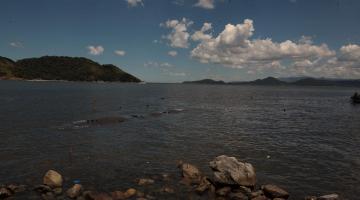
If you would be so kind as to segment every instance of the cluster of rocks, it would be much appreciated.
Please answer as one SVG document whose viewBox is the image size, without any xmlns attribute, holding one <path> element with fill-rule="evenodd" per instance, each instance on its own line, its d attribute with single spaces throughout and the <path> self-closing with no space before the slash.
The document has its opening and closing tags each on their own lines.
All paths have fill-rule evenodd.
<svg viewBox="0 0 360 200">
<path fill-rule="evenodd" d="M 183 182 L 193 187 L 195 192 L 196 192 L 200 195 L 207 193 L 208 199 L 223 200 L 229 199 L 234 200 L 285 200 L 290 197 L 289 193 L 281 187 L 272 184 L 262 185 L 261 187 L 257 187 L 256 182 L 256 177 L 255 168 L 249 163 L 239 161 L 234 157 L 230 157 L 223 155 L 217 157 L 212 161 L 209 164 L 213 172 L 212 178 L 207 177 L 202 174 L 197 167 L 188 163 L 179 162 L 179 167 L 182 172 Z M 338 200 L 339 196 L 336 194 L 331 194 L 318 197 L 313 196 L 305 197 L 305 200 Z"/>
<path fill-rule="evenodd" d="M 225 200 L 229 199 L 234 200 L 287 200 L 290 196 L 288 192 L 282 188 L 278 186 L 270 184 L 259 186 L 256 185 L 256 177 L 255 168 L 249 163 L 239 161 L 234 157 L 230 157 L 223 155 L 217 157 L 209 163 L 210 167 L 214 174 L 210 177 L 205 176 L 197 167 L 191 164 L 179 161 L 178 166 L 181 172 L 181 178 L 179 186 L 172 187 L 168 185 L 163 185 L 159 190 L 155 189 L 161 194 L 175 195 L 177 193 L 183 193 L 180 190 L 180 185 L 184 186 L 189 194 L 186 199 L 202 199 Z M 49 170 L 43 177 L 43 184 L 31 188 L 25 185 L 0 185 L 0 199 L 16 199 L 14 195 L 27 191 L 35 191 L 37 195 L 37 200 L 39 196 L 44 200 L 63 200 L 67 199 L 86 200 L 120 200 L 133 199 L 140 200 L 169 199 L 162 196 L 157 196 L 150 192 L 146 193 L 133 188 L 130 188 L 124 191 L 114 191 L 109 193 L 86 190 L 81 184 L 76 183 L 63 192 L 63 179 L 61 174 L 53 170 Z M 303 198 L 306 200 L 339 200 L 338 194 L 331 194 L 318 197 L 310 196 Z M 137 179 L 137 185 L 140 187 L 150 187 L 155 184 L 156 180 L 149 178 Z M 170 181 L 170 175 L 163 173 L 161 180 L 166 181 Z M 199 198 L 194 198 L 192 195 L 195 195 Z M 185 199 L 183 197 L 175 199 Z"/>
</svg>

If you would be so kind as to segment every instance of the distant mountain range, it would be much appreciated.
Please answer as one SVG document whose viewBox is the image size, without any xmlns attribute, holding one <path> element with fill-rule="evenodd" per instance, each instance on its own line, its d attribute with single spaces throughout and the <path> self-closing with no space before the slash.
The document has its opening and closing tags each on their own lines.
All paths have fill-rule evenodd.
<svg viewBox="0 0 360 200">
<path fill-rule="evenodd" d="M 223 81 L 217 81 L 210 79 L 202 79 L 204 80 L 192 81 L 188 81 L 182 82 L 185 84 L 227 84 Z"/>
<path fill-rule="evenodd" d="M 103 65 L 89 59 L 80 57 L 48 56 L 37 58 L 29 58 L 16 61 L 16 62 L 8 58 L 0 57 L 0 79 L 12 79 L 35 80 L 57 80 L 80 81 L 97 81 L 120 82 L 140 82 L 140 79 L 130 74 L 111 64 Z"/>
<path fill-rule="evenodd" d="M 305 77 L 300 79 L 294 80 L 292 78 L 290 79 L 294 81 L 285 81 L 272 77 L 266 77 L 268 78 L 253 80 L 255 81 L 239 82 L 229 82 L 227 83 L 223 81 L 216 81 L 211 79 L 207 79 L 196 81 L 190 81 L 184 82 L 182 83 L 191 84 L 219 84 L 226 85 L 224 84 L 231 85 L 260 85 L 267 86 L 265 85 L 274 86 L 290 85 L 307 86 L 341 86 L 356 87 L 360 87 L 360 79 L 355 80 L 351 79 L 333 79 L 317 78 L 313 78 Z"/>
</svg>

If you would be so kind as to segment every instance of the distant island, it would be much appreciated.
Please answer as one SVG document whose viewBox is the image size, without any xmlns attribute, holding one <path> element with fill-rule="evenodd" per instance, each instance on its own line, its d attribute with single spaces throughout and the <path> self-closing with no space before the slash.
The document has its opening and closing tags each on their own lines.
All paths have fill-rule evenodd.
<svg viewBox="0 0 360 200">
<path fill-rule="evenodd" d="M 202 79 L 204 80 L 192 81 L 186 81 L 182 83 L 187 84 L 226 84 L 225 82 L 220 80 L 221 81 L 217 81 L 210 79 Z"/>
<path fill-rule="evenodd" d="M 46 56 L 38 58 L 30 58 L 18 60 L 16 62 L 8 58 L 0 57 L 0 79 L 11 80 L 55 80 L 78 81 L 95 81 L 118 82 L 141 82 L 141 80 L 134 76 L 122 70 L 114 65 L 109 64 L 103 65 L 89 59 L 81 57 L 50 56 L 49 56 Z"/>
<path fill-rule="evenodd" d="M 356 87 L 360 87 L 360 79 L 335 79 L 317 78 L 305 77 L 297 79 L 298 78 L 282 78 L 283 80 L 281 80 L 277 78 L 271 77 L 266 77 L 268 78 L 253 80 L 255 81 L 233 82 L 228 82 L 220 81 L 222 80 L 217 81 L 210 79 L 206 79 L 195 81 L 187 81 L 182 83 L 187 84 L 206 84 L 239 85 L 261 85 L 266 86 L 264 85 L 273 86 L 283 86 L 287 85 L 304 86 L 339 86 Z M 284 80 L 295 80 L 293 81 L 284 81 Z"/>
</svg>

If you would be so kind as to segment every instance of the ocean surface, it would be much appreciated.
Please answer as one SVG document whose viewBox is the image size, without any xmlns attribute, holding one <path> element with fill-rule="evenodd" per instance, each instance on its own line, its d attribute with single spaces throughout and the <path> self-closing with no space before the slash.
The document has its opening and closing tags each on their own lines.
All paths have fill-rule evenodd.
<svg viewBox="0 0 360 200">
<path fill-rule="evenodd" d="M 335 87 L 257 86 L 246 86 L 167 84 L 142 84 L 100 83 L 2 81 L 0 82 L 0 184 L 14 183 L 41 184 L 44 173 L 49 169 L 55 169 L 63 175 L 68 186 L 75 180 L 80 181 L 85 187 L 105 191 L 110 191 L 135 186 L 134 179 L 158 175 L 164 173 L 179 174 L 175 161 L 182 160 L 197 165 L 205 174 L 212 175 L 207 163 L 217 156 L 225 154 L 253 164 L 256 169 L 259 185 L 269 183 L 277 184 L 290 192 L 292 199 L 301 199 L 306 195 L 319 195 L 338 192 L 344 199 L 359 199 L 360 193 L 360 105 L 351 105 L 349 98 L 358 88 Z M 125 118 L 125 122 L 96 123 L 96 119 L 114 119 Z M 156 113 L 175 109 L 176 112 L 160 115 Z M 92 119 L 94 123 L 85 122 Z"/>
</svg>

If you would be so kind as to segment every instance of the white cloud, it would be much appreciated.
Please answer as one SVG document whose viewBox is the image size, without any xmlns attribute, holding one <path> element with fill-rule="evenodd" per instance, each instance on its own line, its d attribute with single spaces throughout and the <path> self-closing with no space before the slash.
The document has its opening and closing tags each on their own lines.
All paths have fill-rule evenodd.
<svg viewBox="0 0 360 200">
<path fill-rule="evenodd" d="M 347 61 L 360 62 L 360 46 L 358 45 L 352 44 L 348 44 L 350 45 L 343 46 L 340 48 L 340 52 L 339 59 L 341 61 Z"/>
<path fill-rule="evenodd" d="M 182 48 L 188 48 L 189 44 L 188 42 L 190 35 L 187 31 L 188 27 L 193 24 L 193 22 L 185 18 L 181 19 L 183 20 L 168 20 L 164 23 L 160 24 L 160 26 L 165 27 L 169 29 L 172 29 L 171 33 L 165 36 L 162 37 L 170 41 L 170 45 L 171 47 Z"/>
<path fill-rule="evenodd" d="M 214 0 L 198 0 L 198 1 L 195 5 L 196 7 L 200 7 L 206 9 L 214 9 L 215 7 L 214 3 L 215 4 Z"/>
<path fill-rule="evenodd" d="M 179 6 L 183 6 L 185 2 L 183 1 L 185 0 L 173 0 L 172 3 Z"/>
<path fill-rule="evenodd" d="M 89 50 L 89 54 L 94 55 L 100 55 L 104 52 L 104 48 L 103 47 L 99 45 L 100 46 L 91 46 L 91 45 L 86 48 Z"/>
<path fill-rule="evenodd" d="M 176 51 L 169 51 L 168 54 L 169 55 L 173 57 L 177 56 L 178 52 Z"/>
<path fill-rule="evenodd" d="M 24 48 L 23 44 L 20 42 L 12 42 L 10 43 L 9 44 L 9 45 L 15 48 Z"/>
<path fill-rule="evenodd" d="M 125 56 L 126 52 L 123 50 L 115 50 L 114 53 L 119 56 Z"/>
<path fill-rule="evenodd" d="M 307 66 L 316 64 L 321 63 L 321 60 L 334 56 L 336 53 L 328 48 L 327 44 L 315 45 L 312 44 L 311 38 L 307 37 L 302 37 L 301 42 L 295 42 L 288 40 L 281 42 L 273 42 L 270 38 L 264 39 L 252 39 L 255 30 L 253 24 L 253 20 L 247 19 L 241 24 L 234 25 L 230 24 L 226 25 L 224 30 L 216 37 L 209 35 L 203 39 L 199 39 L 200 43 L 192 50 L 191 55 L 194 58 L 204 63 L 215 63 L 234 68 L 246 68 L 250 71 L 264 71 L 268 70 L 272 71 L 283 71 L 288 69 L 284 65 L 284 63 L 289 63 L 295 67 L 300 65 Z"/>
<path fill-rule="evenodd" d="M 141 5 L 139 6 L 143 6 L 144 5 L 143 0 L 125 0 L 128 4 L 129 7 L 135 7 Z"/>
<path fill-rule="evenodd" d="M 204 33 L 212 29 L 212 24 L 210 23 L 204 23 L 203 26 L 200 31 L 197 31 L 191 36 L 192 40 L 196 41 L 207 40 L 211 39 L 213 37 L 211 36 L 213 35 Z"/>
</svg>

